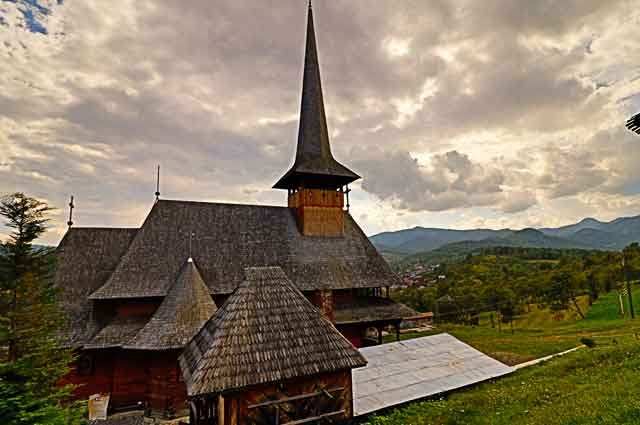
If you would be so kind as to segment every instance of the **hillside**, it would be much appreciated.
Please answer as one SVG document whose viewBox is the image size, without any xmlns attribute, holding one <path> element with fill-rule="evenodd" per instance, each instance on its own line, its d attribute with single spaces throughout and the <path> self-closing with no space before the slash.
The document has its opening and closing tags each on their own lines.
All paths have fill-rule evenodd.
<svg viewBox="0 0 640 425">
<path fill-rule="evenodd" d="M 639 388 L 626 384 L 640 379 L 640 348 L 636 336 L 640 330 L 640 320 L 619 317 L 617 293 L 611 292 L 594 303 L 583 320 L 567 322 L 549 321 L 541 328 L 517 328 L 512 332 L 501 332 L 487 325 L 474 326 L 444 325 L 432 333 L 447 332 L 485 353 L 502 360 L 515 359 L 515 363 L 559 352 L 580 345 L 582 337 L 591 338 L 597 344 L 593 349 L 585 348 L 541 364 L 516 371 L 513 375 L 491 382 L 484 383 L 431 400 L 415 402 L 366 418 L 363 425 L 410 424 L 449 424 L 453 425 L 492 424 L 640 424 L 640 413 L 636 401 L 640 395 Z M 403 339 L 419 335 L 404 334 Z M 640 289 L 633 294 L 640 298 Z"/>
<path fill-rule="evenodd" d="M 457 230 L 416 227 L 411 229 L 407 229 L 395 232 L 385 232 L 376 235 L 370 238 L 381 251 L 387 251 L 408 254 L 433 250 L 450 243 L 466 241 L 478 241 L 489 238 L 496 237 L 507 236 L 513 232 L 510 230 L 492 230 L 488 229 L 468 230 Z"/>
<path fill-rule="evenodd" d="M 493 230 L 489 229 L 461 230 L 416 227 L 393 232 L 385 232 L 375 235 L 370 238 L 379 250 L 397 255 L 406 255 L 432 253 L 436 256 L 465 253 L 484 248 L 500 246 L 513 246 L 562 249 L 582 249 L 619 250 L 631 243 L 640 240 L 640 216 L 615 219 L 610 222 L 604 222 L 591 218 L 587 218 L 575 224 L 554 228 L 549 228 L 514 230 L 508 229 Z"/>
</svg>

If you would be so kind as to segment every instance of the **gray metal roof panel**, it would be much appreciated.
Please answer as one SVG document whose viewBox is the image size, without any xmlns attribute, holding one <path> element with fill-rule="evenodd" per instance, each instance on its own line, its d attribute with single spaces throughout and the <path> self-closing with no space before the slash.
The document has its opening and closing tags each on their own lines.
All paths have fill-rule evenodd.
<svg viewBox="0 0 640 425">
<path fill-rule="evenodd" d="M 358 416 L 399 404 L 439 394 L 510 373 L 514 370 L 448 334 L 444 333 L 436 335 L 359 349 L 368 362 L 367 366 L 353 370 L 354 404 L 354 414 Z"/>
</svg>

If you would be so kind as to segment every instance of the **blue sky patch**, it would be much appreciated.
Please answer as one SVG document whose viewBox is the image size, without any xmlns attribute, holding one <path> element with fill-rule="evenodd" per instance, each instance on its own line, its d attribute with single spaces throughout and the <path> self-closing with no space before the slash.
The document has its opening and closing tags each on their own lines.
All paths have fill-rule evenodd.
<svg viewBox="0 0 640 425">
<path fill-rule="evenodd" d="M 43 17 L 51 14 L 51 9 L 40 4 L 38 0 L 0 0 L 7 3 L 12 3 L 16 4 L 24 19 L 26 29 L 33 33 L 37 33 L 46 35 L 48 32 L 42 20 Z M 6 20 L 0 15 L 0 25 L 6 25 Z M 61 0 L 57 0 L 57 4 L 60 5 L 64 2 Z"/>
</svg>

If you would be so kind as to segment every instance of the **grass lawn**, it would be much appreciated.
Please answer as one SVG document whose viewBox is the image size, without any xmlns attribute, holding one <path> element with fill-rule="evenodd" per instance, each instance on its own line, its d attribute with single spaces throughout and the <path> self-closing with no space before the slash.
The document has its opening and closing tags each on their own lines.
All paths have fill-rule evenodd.
<svg viewBox="0 0 640 425">
<path fill-rule="evenodd" d="M 432 333 L 447 332 L 505 363 L 513 364 L 565 350 L 579 345 L 582 337 L 592 338 L 597 344 L 594 349 L 583 349 L 540 365 L 525 368 L 495 382 L 489 382 L 453 393 L 443 399 L 410 403 L 392 411 L 366 418 L 364 423 L 368 425 L 396 424 L 413 425 L 466 424 L 640 424 L 640 323 L 640 319 L 620 318 L 617 293 L 610 293 L 600 298 L 588 311 L 584 320 L 558 323 L 552 321 L 539 328 L 516 328 L 513 333 L 506 327 L 502 332 L 487 326 L 472 327 L 446 324 Z M 635 300 L 640 308 L 640 288 L 634 292 Z M 403 334 L 404 339 L 426 334 Z"/>
<path fill-rule="evenodd" d="M 512 333 L 508 325 L 503 325 L 502 332 L 485 324 L 476 327 L 448 324 L 438 325 L 434 331 L 423 333 L 407 333 L 401 335 L 401 339 L 407 339 L 444 332 L 449 333 L 479 350 L 507 364 L 512 365 L 569 349 L 579 345 L 582 337 L 592 338 L 600 345 L 622 343 L 636 339 L 636 335 L 640 335 L 640 319 L 631 320 L 627 317 L 620 318 L 617 292 L 612 292 L 602 297 L 590 308 L 585 304 L 586 318 L 583 320 L 558 322 L 550 319 L 545 321 L 540 316 L 542 312 L 534 309 L 535 321 L 540 327 L 515 327 Z M 633 292 L 637 307 L 640 307 L 640 288 Z M 394 335 L 388 335 L 386 341 L 394 341 Z M 550 318 L 554 313 L 547 312 Z"/>
<path fill-rule="evenodd" d="M 489 382 L 454 393 L 441 400 L 415 402 L 380 416 L 370 416 L 364 423 L 368 425 L 398 424 L 415 425 L 534 424 L 550 425 L 555 424 L 613 424 L 640 424 L 640 365 L 640 343 L 627 343 L 581 350 L 563 357 L 557 358 L 546 363 L 521 370 L 495 382 Z"/>
</svg>

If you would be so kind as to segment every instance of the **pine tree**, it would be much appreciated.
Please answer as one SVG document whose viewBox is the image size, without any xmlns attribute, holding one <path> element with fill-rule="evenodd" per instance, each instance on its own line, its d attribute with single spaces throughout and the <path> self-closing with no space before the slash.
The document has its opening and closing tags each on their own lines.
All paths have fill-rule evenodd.
<svg viewBox="0 0 640 425">
<path fill-rule="evenodd" d="M 72 386 L 60 385 L 61 380 L 68 372 L 68 366 L 72 360 L 72 352 L 62 348 L 55 336 L 63 320 L 56 303 L 56 293 L 52 277 L 54 257 L 52 249 L 33 247 L 33 242 L 46 231 L 50 208 L 46 203 L 19 193 L 0 198 L 0 213 L 11 232 L 7 241 L 0 245 L 0 423 L 8 425 L 37 424 L 79 424 L 84 422 L 84 409 L 78 404 L 70 401 Z"/>
</svg>

